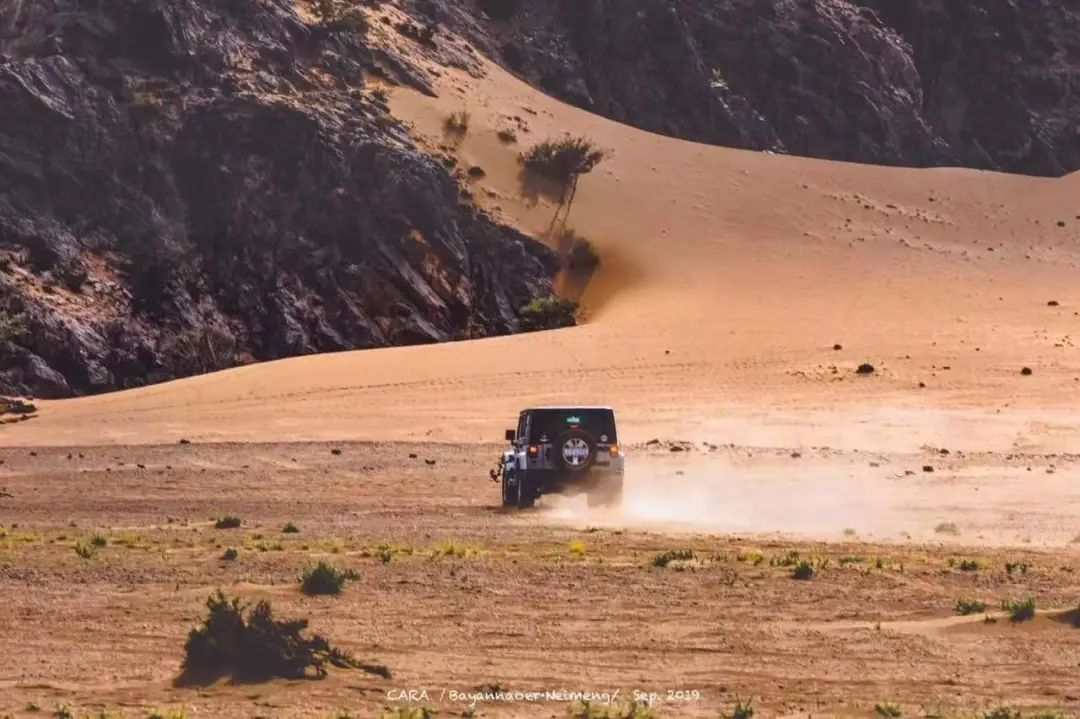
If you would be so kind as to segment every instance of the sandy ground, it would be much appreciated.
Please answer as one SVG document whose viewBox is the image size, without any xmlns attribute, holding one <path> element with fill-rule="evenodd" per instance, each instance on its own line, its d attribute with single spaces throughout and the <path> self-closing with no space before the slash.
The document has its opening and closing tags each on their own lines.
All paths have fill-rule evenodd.
<svg viewBox="0 0 1080 719">
<path fill-rule="evenodd" d="M 1074 485 L 1018 498 L 983 472 L 1027 474 L 1005 457 L 866 456 L 840 452 L 792 457 L 790 449 L 717 448 L 674 453 L 665 447 L 636 447 L 625 507 L 593 514 L 570 501 L 547 497 L 535 511 L 504 512 L 484 471 L 497 446 L 302 443 L 273 445 L 185 445 L 4 451 L 0 552 L 0 712 L 27 717 L 30 702 L 48 711 L 67 704 L 80 716 L 107 710 L 139 718 L 155 708 L 183 708 L 189 717 L 295 717 L 378 716 L 386 707 L 427 706 L 450 716 L 467 715 L 469 700 L 460 696 L 494 683 L 509 691 L 619 692 L 620 702 L 652 692 L 658 717 L 714 717 L 750 695 L 763 715 L 820 714 L 870 717 L 877 702 L 897 702 L 907 714 L 952 715 L 998 704 L 1079 711 L 1080 630 L 1071 626 L 1080 593 L 1080 545 L 1027 536 L 1026 516 L 1047 525 L 1073 521 L 1080 498 Z M 250 600 L 267 597 L 282 615 L 310 617 L 313 628 L 363 659 L 388 665 L 392 679 L 335 669 L 327 680 L 174 688 L 186 632 L 200 620 L 204 598 L 218 588 Z M 770 476 L 793 464 L 806 476 L 839 476 L 835 467 L 844 466 L 894 504 L 890 516 L 836 506 Z M 364 573 L 337 598 L 307 598 L 297 590 L 297 572 L 319 559 Z M 1045 612 L 1023 625 L 953 615 L 957 598 L 982 599 L 995 611 L 1001 600 L 1029 597 Z M 521 701 L 477 703 L 477 717 L 566 716 L 569 700 Z M 823 567 L 811 582 L 795 581 L 785 559 L 792 550 Z M 656 554 L 687 547 L 696 557 L 684 565 L 652 566 Z M 77 557 L 73 545 L 96 534 L 109 540 L 90 560 Z M 798 536 L 747 533 L 743 526 L 771 522 L 794 527 Z M 228 514 L 244 518 L 240 530 L 214 530 L 211 519 Z M 710 500 L 670 487 L 681 482 L 710 488 Z M 938 471 L 905 476 L 904 468 L 933 460 Z M 228 546 L 241 550 L 234 563 L 219 559 Z M 393 552 L 388 564 L 375 556 L 382 545 Z M 976 572 L 958 569 L 965 559 L 979 563 Z M 285 522 L 296 523 L 299 534 L 282 533 Z M 449 546 L 467 550 L 466 556 L 446 555 Z M 934 530 L 949 521 L 956 533 Z M 412 689 L 416 702 L 398 699 Z M 930 496 L 950 498 L 930 507 Z"/>
<path fill-rule="evenodd" d="M 955 600 L 1035 597 L 1040 608 L 1063 611 L 1077 607 L 1080 521 L 1080 362 L 1072 336 L 1080 327 L 1076 273 L 1080 250 L 1079 178 L 1037 179 L 968 171 L 875 168 L 705 147 L 643 133 L 559 104 L 492 67 L 483 79 L 441 70 L 437 100 L 397 87 L 390 103 L 427 147 L 485 171 L 471 189 L 480 206 L 531 233 L 544 233 L 556 206 L 522 178 L 516 154 L 536 141 L 568 132 L 589 135 L 613 153 L 582 185 L 568 225 L 597 248 L 603 265 L 585 286 L 564 286 L 583 303 L 584 325 L 562 331 L 471 342 L 299 358 L 100 397 L 43 403 L 32 420 L 0 426 L 0 598 L 0 711 L 20 716 L 28 702 L 145 713 L 153 706 L 185 706 L 190 716 L 373 716 L 392 701 L 386 691 L 429 688 L 428 703 L 454 715 L 467 707 L 438 693 L 496 683 L 513 690 L 657 691 L 661 716 L 715 716 L 751 694 L 764 714 L 871 715 L 875 702 L 898 701 L 910 715 L 967 712 L 999 703 L 1079 711 L 1080 633 L 1053 611 L 1023 625 L 952 616 Z M 615 405 L 631 457 L 630 491 L 620 512 L 595 513 L 554 499 L 535 512 L 503 513 L 484 474 L 500 448 L 493 443 L 526 405 L 561 403 Z M 393 680 L 337 671 L 327 681 L 173 688 L 185 633 L 198 620 L 205 597 L 218 586 L 301 617 L 359 656 L 389 665 Z M 363 570 L 365 577 L 336 599 L 304 599 L 295 588 L 296 572 L 319 557 Z M 568 701 L 479 705 L 479 716 L 562 716 Z M 792 550 L 826 565 L 812 582 L 794 581 L 783 559 Z M 698 558 L 680 570 L 651 566 L 656 553 L 690 547 Z M 466 108 L 472 117 L 466 137 L 444 136 L 445 116 Z M 72 546 L 99 531 L 110 543 L 87 561 Z M 242 530 L 214 531 L 210 519 L 230 512 L 247 520 Z M 468 557 L 431 556 L 448 539 L 472 548 Z M 383 542 L 397 549 L 388 564 L 372 556 Z M 242 548 L 234 564 L 217 559 L 228 545 Z M 875 364 L 873 376 L 853 373 L 862 361 Z M 509 127 L 519 139 L 508 145 L 496 135 Z M 291 520 L 300 535 L 279 532 Z"/>
</svg>

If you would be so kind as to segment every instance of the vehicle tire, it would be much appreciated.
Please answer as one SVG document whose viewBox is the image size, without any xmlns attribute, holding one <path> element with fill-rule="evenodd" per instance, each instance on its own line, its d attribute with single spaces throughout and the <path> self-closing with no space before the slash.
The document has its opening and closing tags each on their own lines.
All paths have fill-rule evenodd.
<svg viewBox="0 0 1080 719">
<path fill-rule="evenodd" d="M 507 473 L 505 471 L 501 479 L 502 506 L 505 508 L 517 506 L 517 487 L 520 485 L 516 481 L 512 487 L 509 481 Z"/>
<path fill-rule="evenodd" d="M 588 432 L 580 429 L 574 429 L 566 432 L 558 437 L 554 443 L 554 456 L 559 467 L 565 471 L 574 474 L 581 474 L 587 472 L 595 464 L 597 453 L 596 442 Z"/>
<path fill-rule="evenodd" d="M 536 500 L 536 496 L 535 489 L 526 472 L 519 472 L 515 495 L 515 503 L 518 508 L 524 509 L 533 507 Z"/>
<path fill-rule="evenodd" d="M 621 504 L 623 495 L 623 478 L 620 476 L 615 476 L 604 480 L 588 490 L 586 498 L 588 506 L 600 508 L 607 507 L 614 507 Z"/>
</svg>

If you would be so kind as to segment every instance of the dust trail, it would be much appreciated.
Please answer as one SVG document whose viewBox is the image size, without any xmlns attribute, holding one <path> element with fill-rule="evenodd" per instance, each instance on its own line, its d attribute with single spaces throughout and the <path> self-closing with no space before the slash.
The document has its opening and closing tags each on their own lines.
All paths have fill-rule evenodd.
<svg viewBox="0 0 1080 719">
<path fill-rule="evenodd" d="M 902 520 L 892 506 L 889 494 L 852 473 L 832 471 L 793 472 L 769 467 L 752 470 L 719 458 L 678 464 L 640 461 L 628 468 L 622 506 L 609 509 L 589 508 L 583 498 L 547 498 L 552 519 L 571 522 L 585 522 L 601 526 L 618 526 L 695 531 L 744 533 L 778 532 L 819 537 L 840 537 L 846 528 L 867 536 L 897 535 L 901 530 Z"/>
<path fill-rule="evenodd" d="M 917 455 L 879 455 L 871 462 L 863 455 L 837 453 L 793 459 L 787 451 L 747 456 L 714 454 L 677 457 L 638 455 L 628 465 L 623 502 L 618 508 L 590 508 L 584 498 L 543 497 L 540 520 L 575 525 L 680 532 L 775 534 L 826 540 L 908 541 L 996 546 L 1079 546 L 1080 470 L 1060 467 L 1051 474 L 1003 465 L 998 458 L 983 458 L 982 462 L 942 467 L 933 472 L 909 471 L 926 462 Z"/>
</svg>

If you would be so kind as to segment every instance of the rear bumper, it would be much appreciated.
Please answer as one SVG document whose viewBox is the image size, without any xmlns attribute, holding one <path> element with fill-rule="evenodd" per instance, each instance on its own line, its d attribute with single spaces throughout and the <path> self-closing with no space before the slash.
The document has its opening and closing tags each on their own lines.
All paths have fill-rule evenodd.
<svg viewBox="0 0 1080 719">
<path fill-rule="evenodd" d="M 609 486 L 622 483 L 623 471 L 621 464 L 617 467 L 595 466 L 586 472 L 578 473 L 573 473 L 560 470 L 544 469 L 533 469 L 527 470 L 527 481 L 542 493 L 549 494 L 558 493 L 571 494 L 591 491 L 601 486 Z"/>
</svg>

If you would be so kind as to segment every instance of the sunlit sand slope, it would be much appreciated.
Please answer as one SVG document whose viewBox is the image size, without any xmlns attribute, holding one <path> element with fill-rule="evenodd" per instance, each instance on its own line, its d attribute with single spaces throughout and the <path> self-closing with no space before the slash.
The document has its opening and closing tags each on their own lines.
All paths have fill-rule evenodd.
<svg viewBox="0 0 1080 719">
<path fill-rule="evenodd" d="M 555 209 L 551 201 L 524 189 L 516 154 L 534 142 L 566 132 L 589 136 L 613 154 L 583 181 L 568 226 L 599 249 L 601 269 L 580 292 L 586 323 L 574 329 L 453 344 L 326 355 L 258 365 L 124 393 L 62 402 L 42 402 L 39 418 L 0 430 L 0 444 L 66 444 L 192 440 L 268 441 L 335 438 L 465 440 L 493 439 L 524 404 L 565 402 L 611 404 L 619 408 L 629 441 L 657 436 L 767 444 L 776 441 L 876 445 L 915 443 L 943 435 L 983 446 L 1080 447 L 1072 409 L 1080 398 L 1080 365 L 1072 337 L 1080 327 L 1076 266 L 1080 244 L 1078 180 L 1037 179 L 961 170 L 913 170 L 852 165 L 703 146 L 644 133 L 558 103 L 491 66 L 483 79 L 444 73 L 438 100 L 395 88 L 390 104 L 428 146 L 457 154 L 461 167 L 481 166 L 486 176 L 473 184 L 475 199 L 488 210 L 534 234 L 544 232 Z M 461 108 L 471 112 L 470 130 L 464 139 L 443 137 L 443 119 Z M 502 142 L 496 132 L 514 127 L 518 143 Z M 878 370 L 869 377 L 853 373 L 865 361 Z"/>
</svg>

